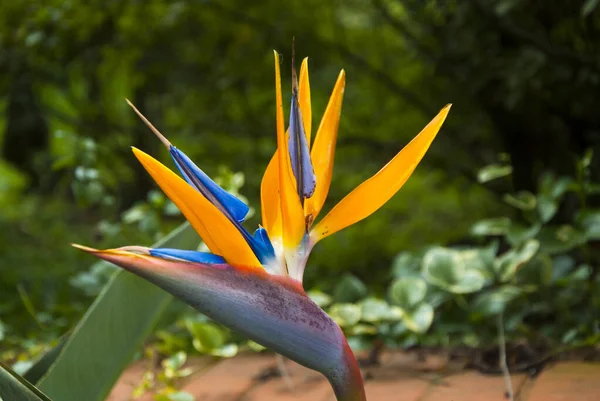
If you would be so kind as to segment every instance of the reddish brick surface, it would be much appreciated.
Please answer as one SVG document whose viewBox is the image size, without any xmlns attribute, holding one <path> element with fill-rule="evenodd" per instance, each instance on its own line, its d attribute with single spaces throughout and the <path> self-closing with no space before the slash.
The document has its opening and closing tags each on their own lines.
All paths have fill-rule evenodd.
<svg viewBox="0 0 600 401">
<path fill-rule="evenodd" d="M 147 361 L 140 361 L 131 365 L 121 376 L 111 391 L 106 401 L 129 401 L 134 390 L 140 383 L 146 370 L 148 363 Z"/>
<path fill-rule="evenodd" d="M 252 388 L 256 376 L 268 367 L 275 365 L 275 360 L 273 355 L 240 355 L 234 358 L 223 360 L 210 369 L 200 374 L 183 387 L 181 390 L 190 393 L 195 396 L 195 401 L 233 401 L 239 399 Z"/>
<path fill-rule="evenodd" d="M 376 379 L 365 381 L 365 389 L 368 400 L 379 401 L 390 401 L 394 400 L 413 401 L 421 400 L 430 385 L 430 381 L 412 377 L 404 378 L 400 377 L 394 380 L 385 379 L 387 380 Z"/>
<path fill-rule="evenodd" d="M 434 385 L 429 388 L 422 401 L 506 401 L 505 394 L 506 389 L 503 376 L 494 376 L 484 375 L 474 372 L 465 372 L 463 373 L 449 376 L 441 379 Z M 517 393 L 526 379 L 526 375 L 513 375 L 512 380 L 515 393 Z"/>
<path fill-rule="evenodd" d="M 568 401 L 572 400 L 583 401 L 596 401 L 600 400 L 600 364 L 583 363 L 575 362 L 565 362 L 545 369 L 540 375 L 534 383 L 529 394 L 528 401 Z"/>
<path fill-rule="evenodd" d="M 186 379 L 180 388 L 194 395 L 197 401 L 336 401 L 328 381 L 322 375 L 290 361 L 286 361 L 287 378 L 278 377 L 277 364 L 274 354 L 247 354 L 208 365 L 208 358 L 191 358 L 190 365 L 199 372 Z M 498 375 L 490 376 L 471 371 L 462 371 L 452 374 L 444 357 L 428 357 L 420 360 L 415 354 L 399 353 L 389 353 L 382 356 L 381 365 L 364 368 L 366 394 L 368 401 L 506 401 L 504 378 Z M 513 385 L 518 401 L 600 401 L 600 364 L 570 363 L 563 362 L 555 366 L 547 367 L 537 379 L 528 379 L 522 374 L 512 376 Z M 131 401 L 131 392 L 140 382 L 147 363 L 134 363 L 123 375 L 109 396 L 108 401 Z M 153 401 L 152 393 L 146 393 L 139 401 Z"/>
</svg>

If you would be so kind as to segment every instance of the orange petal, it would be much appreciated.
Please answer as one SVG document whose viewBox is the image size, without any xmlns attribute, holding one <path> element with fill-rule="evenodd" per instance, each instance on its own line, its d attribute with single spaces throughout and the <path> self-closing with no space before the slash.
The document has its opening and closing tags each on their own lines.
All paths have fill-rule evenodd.
<svg viewBox="0 0 600 401">
<path fill-rule="evenodd" d="M 271 239 L 276 237 L 281 238 L 282 232 L 281 209 L 279 190 L 279 178 L 278 155 L 276 151 L 266 169 L 261 184 L 261 206 L 262 224 Z"/>
<path fill-rule="evenodd" d="M 342 70 L 339 75 L 336 83 L 318 129 L 312 149 L 311 154 L 311 158 L 316 178 L 316 185 L 315 190 L 311 198 L 306 199 L 304 208 L 306 216 L 311 216 L 310 219 L 314 220 L 322 208 L 327 197 L 332 177 L 336 142 L 345 85 L 345 72 Z"/>
<path fill-rule="evenodd" d="M 278 52 L 274 51 L 275 65 L 276 93 L 276 111 L 278 155 L 279 183 L 281 208 L 282 222 L 282 236 L 284 248 L 289 249 L 296 248 L 301 241 L 305 233 L 304 212 L 297 192 L 295 180 L 292 171 L 288 149 L 288 142 L 285 137 L 284 120 L 282 105 L 281 83 Z"/>
<path fill-rule="evenodd" d="M 299 80 L 299 104 L 308 145 L 310 148 L 311 138 L 311 131 L 312 117 L 311 102 L 310 87 L 308 69 L 308 58 L 305 58 L 301 65 Z"/>
<path fill-rule="evenodd" d="M 426 152 L 441 127 L 449 112 L 451 105 L 447 105 L 439 113 L 426 127 L 385 166 L 372 177 L 361 184 L 343 199 L 315 226 L 310 235 L 313 243 L 365 218 L 377 210 L 385 203 L 400 189 L 410 176 Z"/>
<path fill-rule="evenodd" d="M 223 256 L 227 262 L 233 265 L 239 265 L 252 266 L 262 270 L 262 266 L 246 241 L 233 223 L 202 195 L 171 170 L 147 154 L 133 147 L 133 152 L 144 167 L 165 193 L 177 206 L 204 241 L 212 253 Z"/>
</svg>

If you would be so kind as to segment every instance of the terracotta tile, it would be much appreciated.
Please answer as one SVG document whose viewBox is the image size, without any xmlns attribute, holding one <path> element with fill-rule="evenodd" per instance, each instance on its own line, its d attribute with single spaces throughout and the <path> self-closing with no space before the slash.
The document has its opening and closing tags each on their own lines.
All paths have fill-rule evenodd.
<svg viewBox="0 0 600 401">
<path fill-rule="evenodd" d="M 365 384 L 366 395 L 368 400 L 381 401 L 395 401 L 399 400 L 408 401 L 416 401 L 421 399 L 430 385 L 430 381 L 412 377 L 405 377 L 399 376 L 394 380 L 379 380 L 381 379 L 367 380 Z"/>
<path fill-rule="evenodd" d="M 583 401 L 595 401 L 600 400 L 600 364 L 573 362 L 564 362 L 545 369 L 535 381 L 529 394 L 528 401 L 568 401 L 572 400 Z"/>
<path fill-rule="evenodd" d="M 442 378 L 439 382 L 429 388 L 425 396 L 421 401 L 506 401 L 505 394 L 505 387 L 504 378 L 499 375 L 485 375 L 475 372 L 467 372 Z M 516 395 L 526 379 L 526 374 L 512 375 L 513 387 Z"/>
<path fill-rule="evenodd" d="M 293 389 L 290 389 L 286 383 L 280 378 L 263 383 L 252 389 L 242 400 L 246 401 L 317 401 L 334 400 L 334 393 L 326 379 L 314 378 L 306 380 L 300 378 L 291 378 L 293 385 Z"/>
<path fill-rule="evenodd" d="M 229 401 L 238 400 L 244 394 L 252 388 L 256 376 L 262 372 L 266 368 L 275 364 L 275 359 L 273 355 L 264 355 L 249 354 L 245 355 L 239 355 L 230 359 L 223 360 L 213 367 L 190 379 L 190 381 L 180 390 L 188 392 L 195 396 L 195 401 Z"/>
<path fill-rule="evenodd" d="M 148 365 L 148 361 L 138 361 L 129 366 L 123 373 L 113 387 L 106 401 L 128 401 L 132 398 L 132 394 L 134 390 L 141 382 L 145 371 Z"/>
</svg>

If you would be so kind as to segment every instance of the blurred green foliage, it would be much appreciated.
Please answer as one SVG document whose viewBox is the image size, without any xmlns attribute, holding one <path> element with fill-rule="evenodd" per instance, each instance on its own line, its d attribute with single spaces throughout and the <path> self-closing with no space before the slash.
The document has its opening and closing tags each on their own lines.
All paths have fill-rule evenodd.
<svg viewBox="0 0 600 401">
<path fill-rule="evenodd" d="M 498 0 L 354 0 L 342 2 L 304 1 L 134 1 L 26 0 L 3 4 L 0 14 L 0 338 L 16 360 L 19 353 L 38 354 L 78 320 L 112 271 L 87 271 L 90 260 L 69 246 L 72 241 L 102 247 L 151 243 L 177 226 L 183 219 L 130 154 L 129 146 L 136 146 L 168 163 L 168 154 L 123 100 L 129 98 L 158 128 L 210 175 L 238 186 L 257 211 L 261 176 L 275 148 L 272 47 L 283 53 L 284 82 L 289 82 L 291 43 L 295 35 L 297 56 L 310 56 L 314 125 L 323 111 L 338 71 L 345 68 L 347 80 L 334 173 L 327 209 L 380 168 L 409 141 L 446 102 L 454 103 L 451 115 L 424 160 L 402 191 L 375 215 L 317 245 L 305 274 L 306 287 L 334 295 L 336 308 L 329 311 L 341 322 L 357 320 L 357 300 L 393 294 L 413 312 L 412 328 L 426 328 L 439 308 L 424 302 L 432 288 L 471 290 L 489 278 L 470 274 L 467 282 L 432 266 L 424 276 L 427 295 L 403 292 L 407 284 L 390 283 L 389 267 L 417 254 L 430 246 L 480 246 L 477 236 L 502 236 L 505 246 L 498 254 L 519 250 L 523 241 L 536 240 L 552 262 L 571 266 L 564 274 L 575 274 L 575 267 L 585 262 L 590 269 L 597 263 L 598 193 L 592 185 L 600 174 L 598 158 L 575 159 L 591 148 L 599 155 L 600 127 L 597 98 L 600 88 L 600 14 L 595 0 L 586 2 Z M 372 322 L 371 313 L 396 316 L 377 301 L 363 301 L 359 323 Z M 444 248 L 438 248 L 436 259 L 464 257 Z M 340 291 L 339 277 L 350 271 L 353 276 L 342 281 L 352 292 Z M 247 224 L 255 227 L 261 220 L 257 212 Z"/>
</svg>

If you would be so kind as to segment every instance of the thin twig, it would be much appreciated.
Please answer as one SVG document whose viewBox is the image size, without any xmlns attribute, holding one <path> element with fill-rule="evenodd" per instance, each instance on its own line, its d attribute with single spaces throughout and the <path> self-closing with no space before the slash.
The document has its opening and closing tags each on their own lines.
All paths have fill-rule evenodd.
<svg viewBox="0 0 600 401">
<path fill-rule="evenodd" d="M 280 354 L 276 354 L 276 359 L 279 372 L 286 386 L 291 393 L 295 393 L 295 387 L 285 363 L 284 357 Z"/>
<path fill-rule="evenodd" d="M 514 394 L 512 382 L 510 374 L 507 363 L 506 347 L 505 340 L 503 318 L 503 314 L 502 312 L 497 315 L 498 336 L 499 344 L 499 358 L 500 366 L 505 380 L 506 392 L 507 400 L 514 401 Z"/>
</svg>

